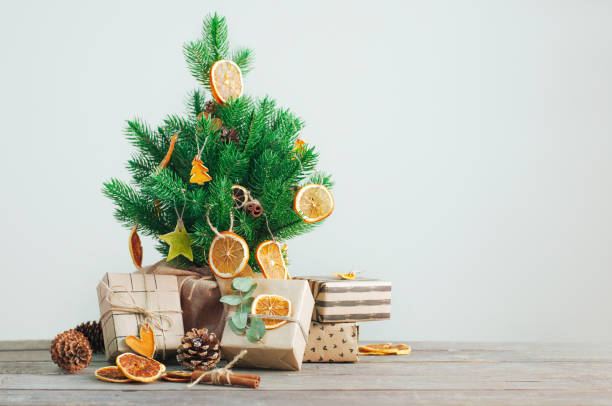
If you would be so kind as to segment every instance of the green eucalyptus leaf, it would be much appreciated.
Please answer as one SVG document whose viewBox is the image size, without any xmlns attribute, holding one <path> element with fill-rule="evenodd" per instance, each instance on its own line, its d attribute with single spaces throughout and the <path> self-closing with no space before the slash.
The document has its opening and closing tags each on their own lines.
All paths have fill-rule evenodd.
<svg viewBox="0 0 612 406">
<path fill-rule="evenodd" d="M 252 297 L 250 297 L 246 299 L 238 306 L 237 310 L 238 312 L 242 312 L 247 314 L 250 313 L 252 302 L 253 304 L 254 298 Z"/>
<path fill-rule="evenodd" d="M 250 324 L 250 328 L 256 330 L 257 333 L 261 340 L 266 332 L 265 325 L 262 319 L 258 317 L 252 317 L 251 320 Z"/>
<path fill-rule="evenodd" d="M 230 305 L 237 305 L 241 303 L 243 298 L 239 295 L 225 295 L 220 298 L 220 302 L 226 303 Z"/>
<path fill-rule="evenodd" d="M 243 292 L 248 292 L 251 287 L 253 283 L 253 279 L 250 275 L 245 277 L 237 277 L 232 280 L 232 284 L 231 285 L 234 290 L 237 290 Z"/>
<path fill-rule="evenodd" d="M 244 328 L 241 329 L 236 326 L 231 319 L 228 322 L 228 324 L 232 331 L 237 335 L 243 335 L 245 332 Z"/>
<path fill-rule="evenodd" d="M 244 329 L 246 326 L 248 317 L 248 313 L 244 312 L 236 312 L 232 317 L 231 321 L 232 321 L 235 326 L 240 329 Z"/>
<path fill-rule="evenodd" d="M 246 336 L 249 341 L 253 343 L 255 343 L 259 342 L 260 338 L 260 337 L 255 329 L 249 328 L 246 331 Z"/>
<path fill-rule="evenodd" d="M 247 297 L 251 296 L 257 287 L 258 286 L 255 282 L 250 288 L 250 289 L 243 294 L 243 297 Z"/>
</svg>

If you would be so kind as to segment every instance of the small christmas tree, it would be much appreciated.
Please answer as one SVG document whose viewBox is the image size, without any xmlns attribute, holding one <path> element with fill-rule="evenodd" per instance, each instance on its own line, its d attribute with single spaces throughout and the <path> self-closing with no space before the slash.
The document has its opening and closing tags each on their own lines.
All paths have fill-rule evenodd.
<svg viewBox="0 0 612 406">
<path fill-rule="evenodd" d="M 313 146 L 298 139 L 305 122 L 287 109 L 277 107 L 271 98 L 255 99 L 242 94 L 242 77 L 251 69 L 253 52 L 248 49 L 239 49 L 230 54 L 225 18 L 215 14 L 204 19 L 202 38 L 184 45 L 184 54 L 190 71 L 203 87 L 190 93 L 187 116 L 170 115 L 154 130 L 138 118 L 127 122 L 126 137 L 138 150 L 127 163 L 132 176 L 132 185 L 113 178 L 105 183 L 103 191 L 116 205 L 115 217 L 127 227 L 136 225 L 143 234 L 157 238 L 176 229 L 188 231 L 193 251 L 193 263 L 181 255 L 172 263 L 177 266 L 203 266 L 207 264 L 208 249 L 216 235 L 210 225 L 221 231 L 228 230 L 233 224 L 233 232 L 244 238 L 250 250 L 249 265 L 257 271 L 255 251 L 259 244 L 270 239 L 282 240 L 291 238 L 311 230 L 323 216 L 316 218 L 318 207 L 313 203 L 311 218 L 295 208 L 294 200 L 301 187 L 310 183 L 332 187 L 330 176 L 315 170 L 318 156 Z M 164 256 L 168 255 L 170 245 L 160 240 L 156 247 Z M 252 203 L 247 211 L 245 199 Z"/>
</svg>

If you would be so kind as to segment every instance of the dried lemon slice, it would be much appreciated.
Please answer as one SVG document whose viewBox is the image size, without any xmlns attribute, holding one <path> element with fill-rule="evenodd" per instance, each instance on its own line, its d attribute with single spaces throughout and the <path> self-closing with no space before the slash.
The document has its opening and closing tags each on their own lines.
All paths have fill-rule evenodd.
<svg viewBox="0 0 612 406">
<path fill-rule="evenodd" d="M 333 212 L 334 206 L 334 200 L 332 195 L 328 189 L 324 186 L 319 184 L 308 184 L 299 189 L 294 200 L 294 209 L 303 219 L 307 223 L 315 223 L 328 217 Z"/>
<path fill-rule="evenodd" d="M 280 244 L 273 240 L 268 240 L 261 243 L 256 250 L 256 259 L 261 269 L 263 274 L 266 279 L 289 279 L 287 268 L 283 256 L 282 250 Z"/>
<path fill-rule="evenodd" d="M 249 251 L 247 243 L 243 238 L 232 232 L 228 231 L 224 231 L 214 238 L 209 249 L 209 262 L 211 269 L 216 276 L 225 279 L 229 279 L 238 275 L 245 267 L 249 258 Z"/>
<path fill-rule="evenodd" d="M 252 304 L 251 313 L 261 315 L 266 315 L 285 316 L 290 317 L 292 313 L 292 306 L 290 301 L 282 296 L 274 295 L 265 295 L 260 295 L 255 298 Z M 277 328 L 287 323 L 287 320 L 280 320 L 268 318 L 262 318 L 263 321 L 267 330 Z"/>
<path fill-rule="evenodd" d="M 237 64 L 232 61 L 226 60 L 218 60 L 212 66 L 210 72 L 210 86 L 212 94 L 216 101 L 220 104 L 224 104 L 231 99 L 240 97 L 242 94 L 243 88 L 241 71 Z"/>
</svg>

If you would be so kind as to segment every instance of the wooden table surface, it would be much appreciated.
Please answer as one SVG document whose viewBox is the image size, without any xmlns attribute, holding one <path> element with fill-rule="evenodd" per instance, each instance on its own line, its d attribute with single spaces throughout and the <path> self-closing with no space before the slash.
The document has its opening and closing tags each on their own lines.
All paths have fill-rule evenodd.
<svg viewBox="0 0 612 406">
<path fill-rule="evenodd" d="M 0 404 L 104 404 L 113 405 L 136 404 L 147 406 L 156 404 L 175 405 L 324 405 L 328 404 L 373 405 L 414 404 L 431 405 L 612 405 L 612 344 L 580 344 L 479 343 L 413 342 L 413 353 L 408 356 L 362 357 L 358 364 L 305 364 L 301 372 L 256 370 L 262 377 L 260 389 L 256 390 L 199 385 L 188 391 L 182 383 L 157 382 L 150 384 L 114 384 L 98 381 L 93 375 L 94 370 L 107 364 L 103 357 L 96 356 L 89 367 L 75 375 L 63 373 L 50 361 L 48 341 L 0 341 Z M 178 369 L 177 365 L 169 365 L 169 369 Z"/>
</svg>

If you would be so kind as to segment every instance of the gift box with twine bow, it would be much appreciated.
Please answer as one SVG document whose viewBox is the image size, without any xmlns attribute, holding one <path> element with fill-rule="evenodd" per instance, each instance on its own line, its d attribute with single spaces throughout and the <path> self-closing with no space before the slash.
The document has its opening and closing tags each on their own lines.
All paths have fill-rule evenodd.
<svg viewBox="0 0 612 406">
<path fill-rule="evenodd" d="M 131 351 L 125 342 L 125 338 L 130 335 L 139 336 L 139 327 L 146 322 L 154 329 L 156 343 L 156 358 L 165 359 L 176 354 L 176 350 L 180 344 L 184 333 L 180 300 L 176 275 L 145 274 L 137 272 L 135 273 L 106 273 L 97 288 L 106 356 L 109 361 L 113 361 L 120 354 Z"/>
</svg>

